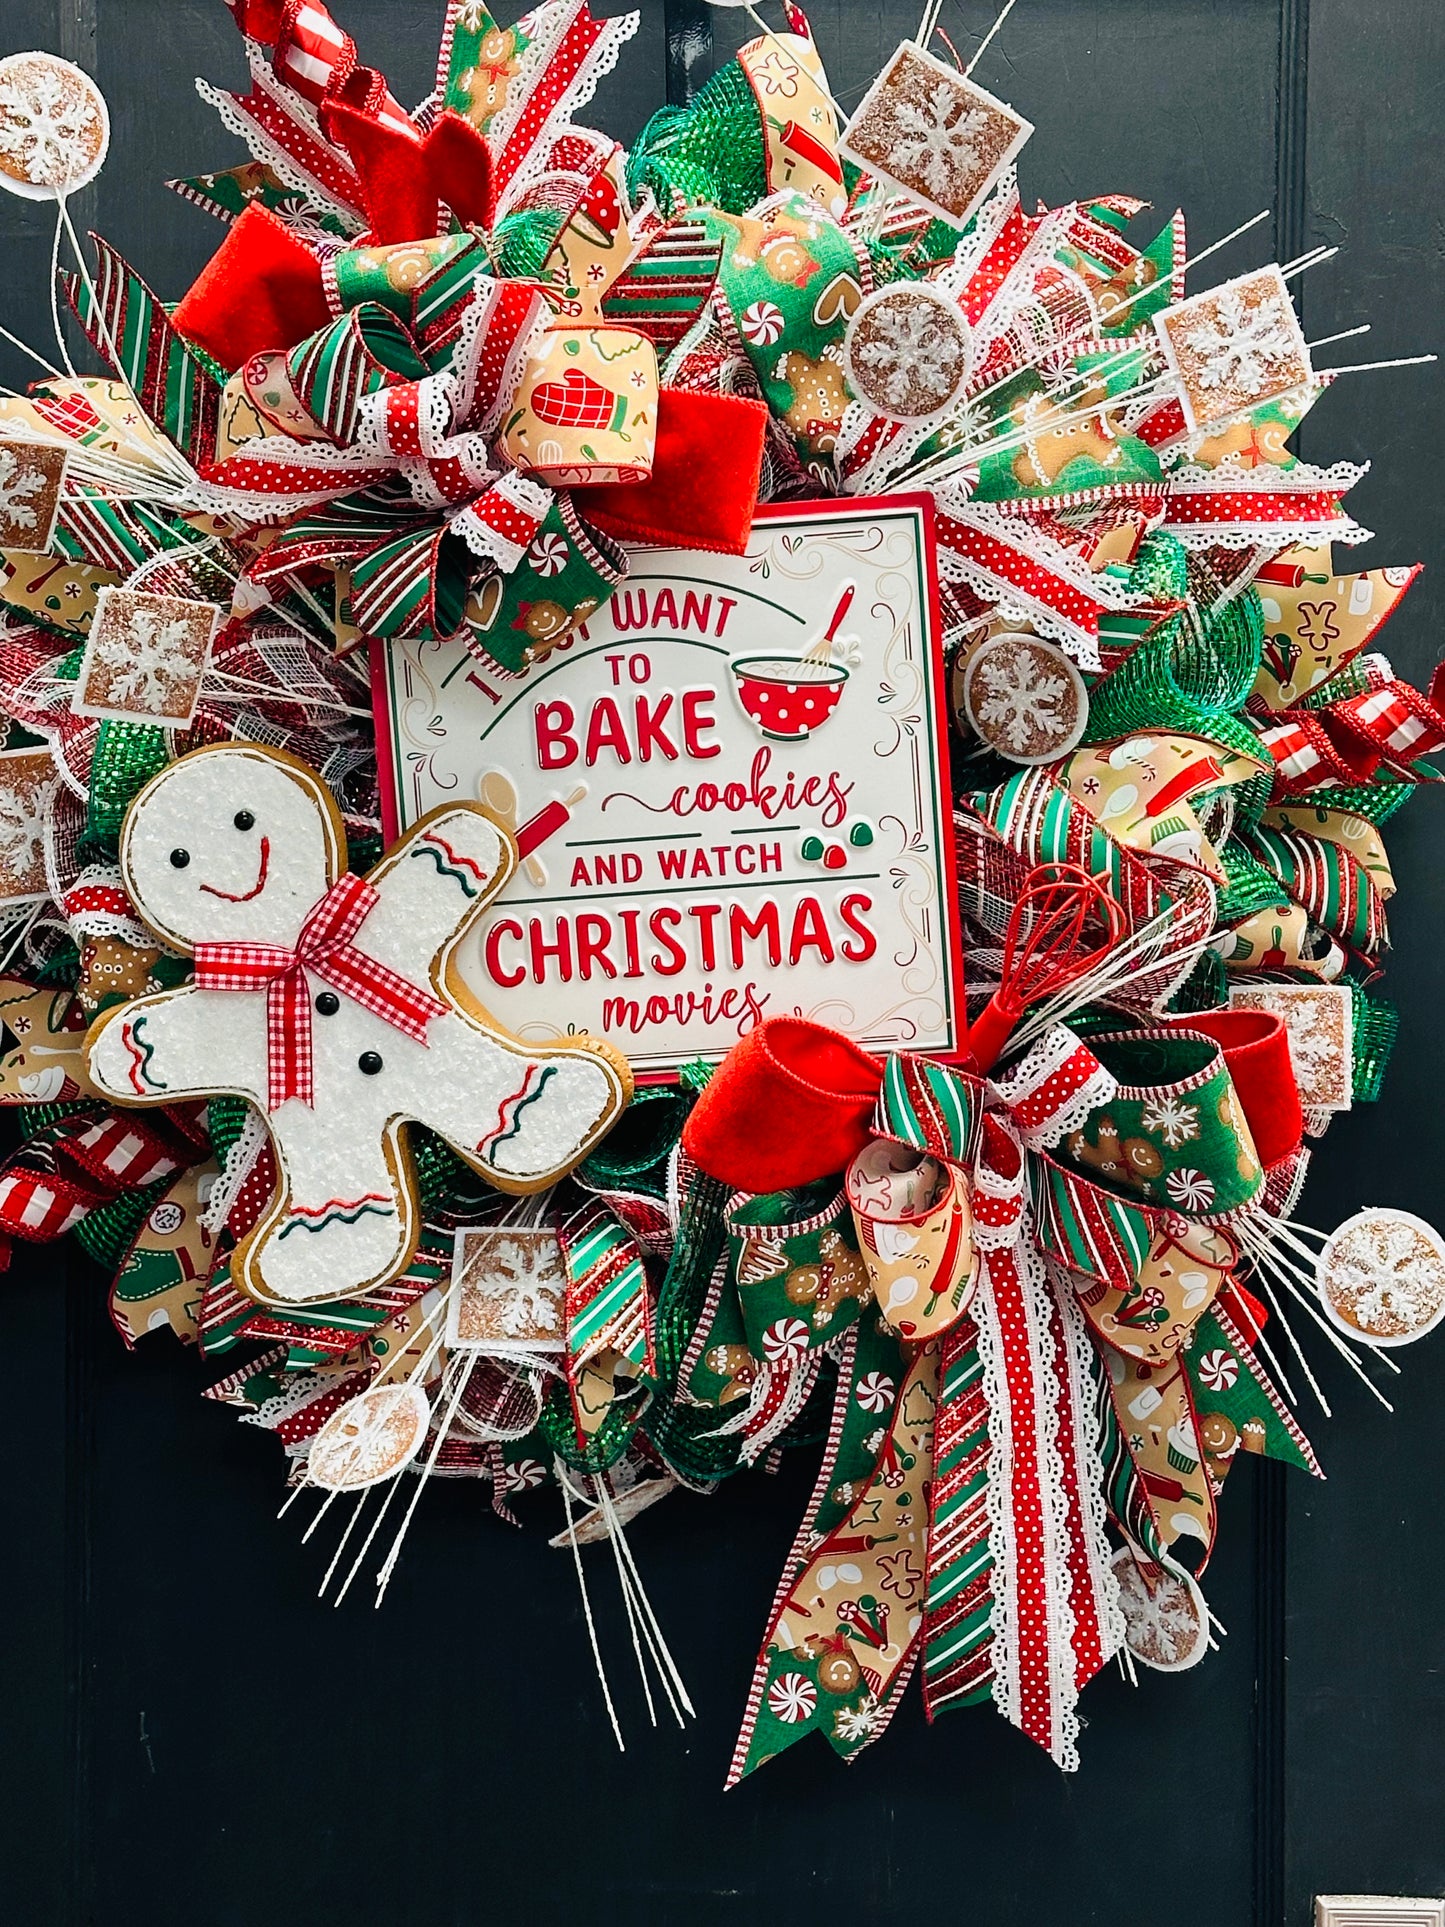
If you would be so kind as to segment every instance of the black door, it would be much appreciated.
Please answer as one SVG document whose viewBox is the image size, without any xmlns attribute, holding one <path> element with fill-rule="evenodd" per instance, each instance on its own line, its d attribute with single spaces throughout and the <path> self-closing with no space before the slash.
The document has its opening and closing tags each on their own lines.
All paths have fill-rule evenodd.
<svg viewBox="0 0 1445 1927">
<path fill-rule="evenodd" d="M 316 1603 L 322 1561 L 276 1513 L 281 1494 L 275 1446 L 199 1399 L 206 1369 L 161 1335 L 128 1356 L 108 1323 L 101 1274 L 54 1249 L 21 1252 L 3 1284 L 7 1597 L 0 1697 L 0 1913 L 14 1923 L 553 1923 L 948 1921 L 1229 1927 L 1306 1921 L 1316 1891 L 1445 1892 L 1445 1643 L 1440 1602 L 1445 1566 L 1433 1505 L 1445 1444 L 1437 1382 L 1445 1341 L 1408 1355 L 1390 1419 L 1349 1378 L 1321 1367 L 1336 1419 L 1310 1427 L 1330 1475 L 1323 1487 L 1263 1464 L 1231 1479 L 1209 1597 L 1229 1635 L 1205 1665 L 1180 1678 L 1100 1679 L 1084 1699 L 1083 1772 L 1069 1780 L 990 1713 L 962 1714 L 926 1730 L 914 1701 L 852 1771 L 805 1745 L 724 1797 L 720 1788 L 762 1622 L 812 1469 L 735 1481 L 711 1501 L 676 1498 L 635 1525 L 630 1539 L 701 1716 L 688 1733 L 651 1728 L 625 1681 L 626 1626 L 610 1598 L 597 1606 L 629 1737 L 619 1758 L 603 1715 L 567 1555 L 494 1522 L 472 1487 L 434 1486 L 384 1610 Z M 1440 203 L 1445 11 L 1415 0 L 1021 0 L 977 76 L 1040 125 L 1021 169 L 1029 197 L 1124 191 L 1186 210 L 1198 245 L 1271 204 L 1275 236 L 1221 269 L 1331 241 L 1344 251 L 1302 288 L 1312 338 L 1372 319 L 1375 356 L 1438 346 L 1445 280 Z M 239 82 L 242 56 L 220 0 L 0 0 L 0 48 L 50 47 L 98 74 L 115 120 L 111 160 L 81 214 L 173 299 L 216 243 L 216 229 L 163 190 L 164 178 L 226 163 L 236 149 L 191 89 L 193 74 Z M 1445 924 L 1440 801 L 1425 798 L 1390 833 L 1400 891 L 1390 980 L 1405 1034 L 1380 1106 L 1339 1120 L 1317 1159 L 1304 1211 L 1327 1226 L 1361 1202 L 1443 1214 L 1445 1050 L 1438 1017 Z M 1362 565 L 1441 558 L 1436 488 L 1445 410 L 1436 370 L 1343 382 L 1310 417 L 1304 447 L 1316 459 L 1374 459 L 1351 509 L 1381 535 Z M 742 14 L 646 0 L 641 31 L 588 117 L 625 137 L 752 28 Z M 439 8 L 416 0 L 338 0 L 335 10 L 405 100 L 429 91 Z M 821 0 L 812 24 L 845 105 L 917 20 L 905 5 Z M 0 196 L 5 324 L 42 342 L 48 219 Z M 1424 683 L 1439 649 L 1445 594 L 1427 574 L 1387 639 L 1400 672 Z M 966 49 L 992 9 L 950 0 L 941 25 Z M 32 370 L 4 347 L 3 377 L 18 386 Z"/>
</svg>

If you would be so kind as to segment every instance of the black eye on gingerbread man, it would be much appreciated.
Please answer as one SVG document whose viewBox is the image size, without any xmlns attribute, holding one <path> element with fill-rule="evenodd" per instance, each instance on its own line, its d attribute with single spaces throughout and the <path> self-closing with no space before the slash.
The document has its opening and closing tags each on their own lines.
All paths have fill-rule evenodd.
<svg viewBox="0 0 1445 1927">
<path fill-rule="evenodd" d="M 234 825 L 237 830 L 243 832 L 248 832 L 254 827 L 255 821 L 254 814 L 248 810 L 243 809 L 236 812 L 233 819 Z"/>
<path fill-rule="evenodd" d="M 172 866 L 179 870 L 186 868 L 190 861 L 190 854 L 185 848 L 176 848 L 171 851 L 169 860 Z"/>
</svg>

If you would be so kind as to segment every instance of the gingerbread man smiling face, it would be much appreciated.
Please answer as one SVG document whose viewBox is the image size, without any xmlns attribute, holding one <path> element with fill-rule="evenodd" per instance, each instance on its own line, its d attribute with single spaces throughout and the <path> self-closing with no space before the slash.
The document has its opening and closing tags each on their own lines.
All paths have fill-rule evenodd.
<svg viewBox="0 0 1445 1927">
<path fill-rule="evenodd" d="M 94 1084 L 120 1103 L 162 1104 L 224 1093 L 243 1096 L 262 1114 L 273 1139 L 279 1182 L 267 1209 L 232 1257 L 233 1282 L 263 1302 L 287 1306 L 358 1296 L 402 1272 L 417 1245 L 419 1211 L 404 1127 L 422 1122 L 500 1190 L 539 1190 L 566 1173 L 609 1129 L 631 1094 L 627 1064 L 609 1045 L 586 1037 L 534 1050 L 507 1035 L 471 998 L 451 968 L 458 946 L 517 865 L 511 837 L 478 805 L 446 806 L 421 820 L 364 879 L 345 874 L 345 836 L 328 791 L 302 762 L 249 745 L 225 744 L 196 751 L 166 768 L 139 793 L 126 818 L 119 851 L 126 885 L 141 914 L 165 942 L 195 957 L 195 983 L 122 1005 L 96 1022 L 87 1049 Z"/>
</svg>

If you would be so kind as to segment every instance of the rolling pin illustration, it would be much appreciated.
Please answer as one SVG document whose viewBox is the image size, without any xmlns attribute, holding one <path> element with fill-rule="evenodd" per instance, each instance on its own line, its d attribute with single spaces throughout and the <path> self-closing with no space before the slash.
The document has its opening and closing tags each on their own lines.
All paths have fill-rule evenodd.
<svg viewBox="0 0 1445 1927">
<path fill-rule="evenodd" d="M 568 823 L 572 812 L 588 793 L 586 784 L 577 785 L 564 799 L 553 799 L 526 821 L 519 823 L 519 801 L 515 785 L 505 772 L 495 770 L 484 773 L 479 784 L 479 799 L 513 834 L 526 874 L 535 885 L 545 886 L 548 880 L 547 869 L 534 852 Z"/>
</svg>

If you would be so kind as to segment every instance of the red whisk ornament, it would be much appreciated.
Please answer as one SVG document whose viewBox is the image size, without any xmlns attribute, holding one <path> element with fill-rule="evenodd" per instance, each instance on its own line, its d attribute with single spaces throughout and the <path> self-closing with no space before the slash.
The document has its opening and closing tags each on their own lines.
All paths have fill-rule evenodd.
<svg viewBox="0 0 1445 1927">
<path fill-rule="evenodd" d="M 1124 910 L 1103 882 L 1076 864 L 1054 863 L 1035 868 L 1014 906 L 1004 935 L 1000 983 L 969 1030 L 966 1043 L 976 1070 L 985 1074 L 994 1066 L 1026 1008 L 1071 987 L 1102 961 L 1117 944 L 1127 928 Z"/>
</svg>

